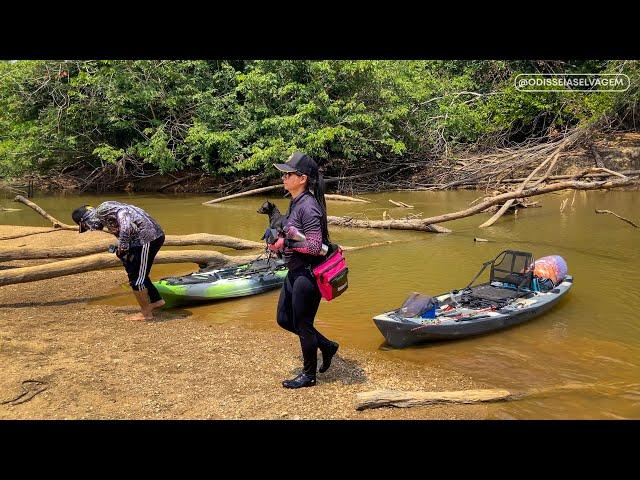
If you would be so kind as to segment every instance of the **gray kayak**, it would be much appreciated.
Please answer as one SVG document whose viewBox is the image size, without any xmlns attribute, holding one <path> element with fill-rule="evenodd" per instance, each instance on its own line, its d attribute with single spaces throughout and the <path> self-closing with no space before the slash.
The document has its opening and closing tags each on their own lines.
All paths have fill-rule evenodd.
<svg viewBox="0 0 640 480">
<path fill-rule="evenodd" d="M 434 318 L 424 318 L 418 317 L 404 318 L 397 309 L 381 314 L 372 319 L 389 344 L 394 347 L 401 348 L 422 342 L 457 339 L 496 331 L 526 322 L 548 311 L 569 291 L 573 283 L 573 276 L 567 275 L 561 283 L 547 292 L 526 292 L 515 297 L 504 306 L 495 310 L 490 307 L 476 308 L 468 308 L 451 299 L 452 294 L 448 293 L 436 296 L 439 305 Z M 507 299 L 514 294 L 514 289 L 487 283 L 472 288 L 470 293 L 478 296 Z"/>
</svg>

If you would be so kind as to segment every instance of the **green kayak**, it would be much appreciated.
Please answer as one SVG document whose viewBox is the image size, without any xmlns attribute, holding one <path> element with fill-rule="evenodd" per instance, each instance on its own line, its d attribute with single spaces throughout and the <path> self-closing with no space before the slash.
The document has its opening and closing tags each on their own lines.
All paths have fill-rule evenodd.
<svg viewBox="0 0 640 480">
<path fill-rule="evenodd" d="M 226 299 L 257 294 L 280 287 L 283 283 L 288 271 L 281 259 L 259 259 L 242 265 L 223 269 L 204 269 L 185 276 L 164 278 L 154 283 L 160 294 L 166 303 L 166 307 Z"/>
</svg>

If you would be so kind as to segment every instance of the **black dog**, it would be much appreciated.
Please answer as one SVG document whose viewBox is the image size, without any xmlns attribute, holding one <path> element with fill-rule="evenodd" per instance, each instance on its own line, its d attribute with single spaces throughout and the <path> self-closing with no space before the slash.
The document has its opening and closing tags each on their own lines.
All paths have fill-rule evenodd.
<svg viewBox="0 0 640 480">
<path fill-rule="evenodd" d="M 265 214 L 269 217 L 269 227 L 261 239 L 269 241 L 267 243 L 274 243 L 278 233 L 284 232 L 284 224 L 287 218 L 281 214 L 277 206 L 269 201 L 265 201 L 256 213 Z"/>
<path fill-rule="evenodd" d="M 280 212 L 277 206 L 269 201 L 265 201 L 257 212 L 261 214 L 266 214 L 269 218 L 269 227 L 278 231 L 279 232 L 283 231 L 286 218 Z"/>
</svg>

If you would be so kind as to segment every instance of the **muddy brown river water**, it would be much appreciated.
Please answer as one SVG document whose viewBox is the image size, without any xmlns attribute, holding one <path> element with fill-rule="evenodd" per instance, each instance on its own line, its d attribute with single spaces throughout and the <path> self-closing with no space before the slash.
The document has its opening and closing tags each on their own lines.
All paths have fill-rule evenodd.
<svg viewBox="0 0 640 480">
<path fill-rule="evenodd" d="M 480 215 L 443 224 L 454 231 L 450 234 L 331 228 L 332 240 L 348 246 L 387 240 L 404 240 L 396 244 L 348 253 L 350 284 L 348 292 L 332 303 L 322 302 L 316 322 L 318 329 L 337 342 L 366 350 L 377 350 L 385 356 L 461 372 L 490 387 L 519 391 L 544 390 L 519 401 L 489 405 L 490 419 L 585 419 L 640 418 L 640 231 L 609 215 L 596 215 L 594 209 L 608 209 L 639 223 L 640 191 L 616 191 L 549 194 L 538 198 L 543 208 L 520 210 L 516 216 L 506 215 L 489 229 L 477 228 L 489 216 Z M 564 257 L 575 280 L 571 292 L 551 311 L 523 325 L 476 338 L 428 344 L 399 350 L 388 347 L 371 319 L 375 315 L 399 306 L 411 291 L 434 295 L 464 286 L 476 274 L 482 263 L 508 248 L 532 252 L 536 258 L 555 253 Z M 211 197 L 192 195 L 105 194 L 101 195 L 37 196 L 33 199 L 55 217 L 71 224 L 70 210 L 86 202 L 95 205 L 110 198 L 143 207 L 162 224 L 167 234 L 206 232 L 259 240 L 266 226 L 266 217 L 255 212 L 267 197 L 285 211 L 289 201 L 281 196 L 241 198 L 210 207 L 200 205 Z M 468 191 L 396 192 L 363 195 L 371 204 L 328 202 L 329 214 L 381 220 L 384 211 L 396 219 L 409 213 L 421 213 L 424 217 L 466 208 L 482 192 Z M 240 322 L 256 329 L 278 329 L 274 319 L 278 290 L 260 295 L 188 308 L 198 321 L 215 323 Z M 0 224 L 48 226 L 44 219 L 22 205 L 10 202 L 11 195 L 0 193 L 0 205 L 21 211 L 0 213 Z M 159 265 L 152 268 L 152 279 L 194 271 L 194 265 Z M 117 305 L 136 305 L 125 284 L 101 302 Z M 410 210 L 393 207 L 387 200 L 392 199 L 416 206 Z M 474 243 L 474 236 L 489 239 L 489 243 Z M 563 199 L 569 199 L 563 213 L 559 212 Z M 226 254 L 247 253 L 220 248 Z"/>
</svg>

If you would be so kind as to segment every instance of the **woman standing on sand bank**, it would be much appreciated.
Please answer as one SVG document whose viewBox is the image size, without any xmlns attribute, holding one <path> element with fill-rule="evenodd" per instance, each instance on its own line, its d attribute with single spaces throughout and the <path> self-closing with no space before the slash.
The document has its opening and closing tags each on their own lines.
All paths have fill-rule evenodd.
<svg viewBox="0 0 640 480">
<path fill-rule="evenodd" d="M 293 241 L 288 238 L 280 238 L 268 247 L 271 251 L 282 252 L 288 269 L 288 273 L 281 291 L 277 311 L 277 322 L 283 328 L 299 335 L 304 361 L 303 372 L 293 379 L 283 381 L 283 387 L 288 388 L 310 387 L 316 384 L 317 352 L 319 348 L 323 355 L 323 363 L 319 370 L 322 374 L 329 368 L 332 358 L 338 350 L 338 343 L 330 341 L 316 330 L 313 323 L 321 298 L 320 292 L 311 269 L 324 260 L 322 244 L 328 244 L 328 233 L 326 207 L 324 196 L 324 181 L 314 160 L 306 154 L 294 152 L 285 164 L 274 164 L 275 167 L 284 172 L 282 176 L 284 187 L 292 197 L 284 226 L 285 231 L 292 225 L 307 238 L 302 241 Z"/>
</svg>

